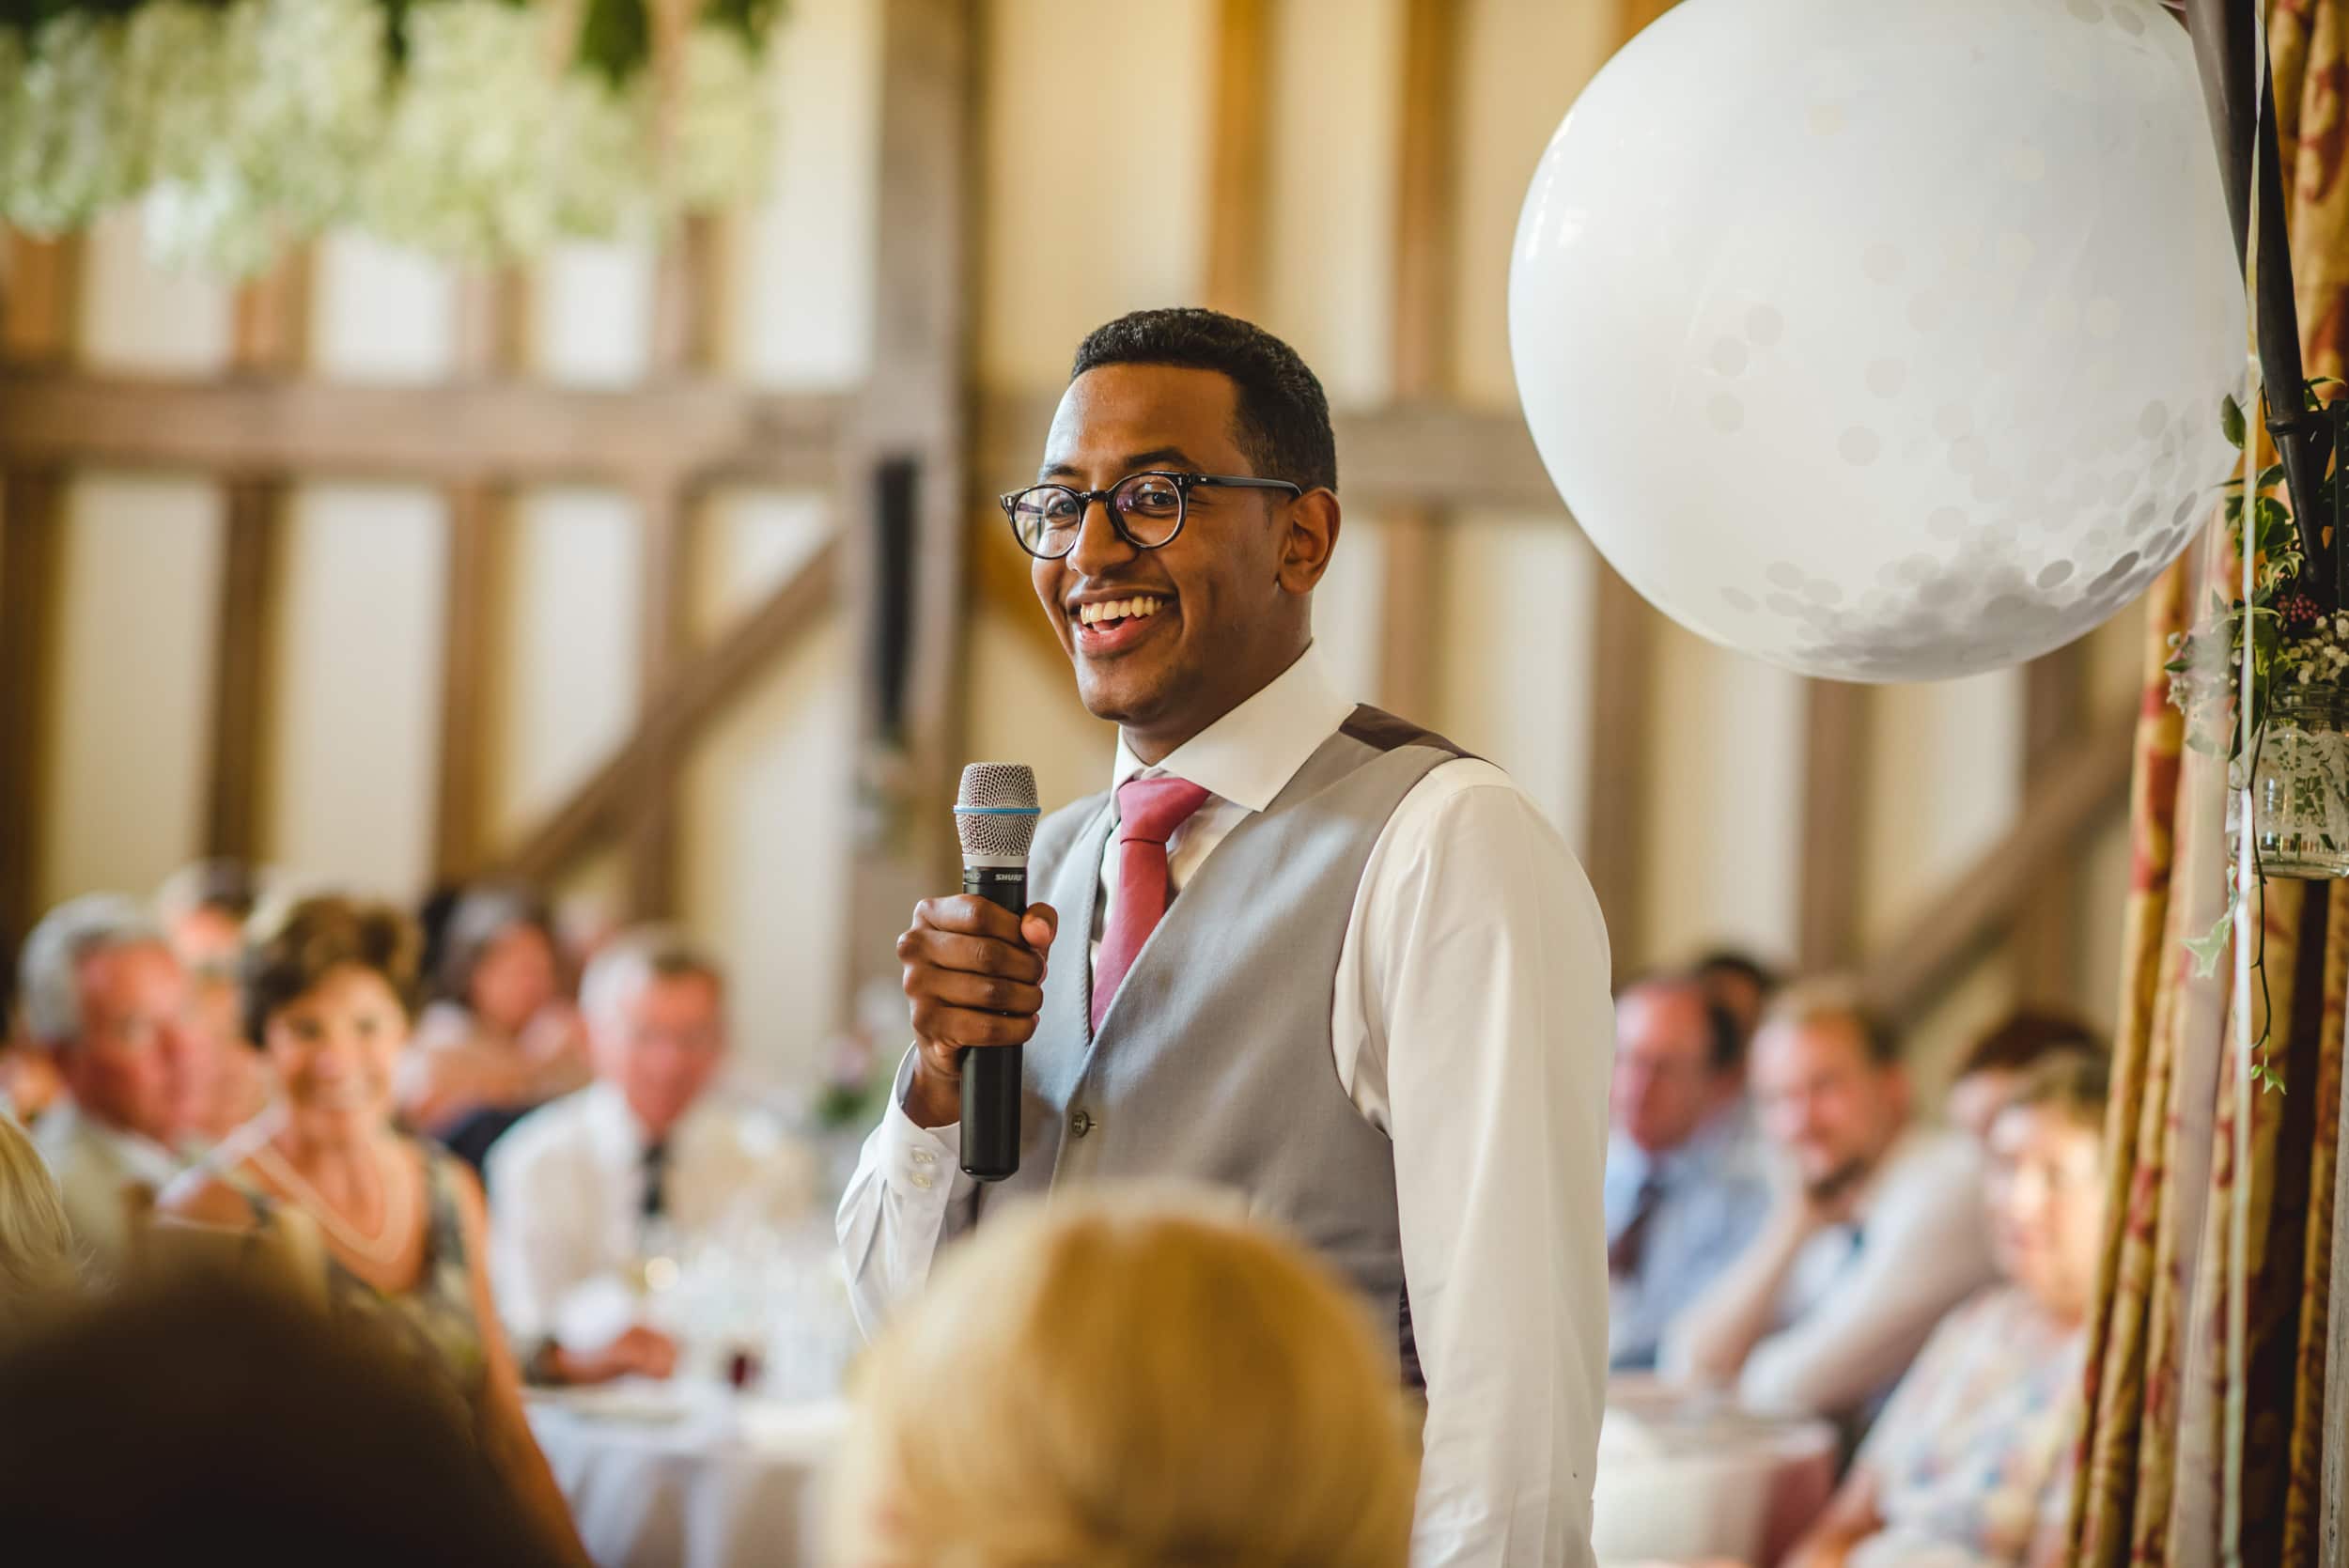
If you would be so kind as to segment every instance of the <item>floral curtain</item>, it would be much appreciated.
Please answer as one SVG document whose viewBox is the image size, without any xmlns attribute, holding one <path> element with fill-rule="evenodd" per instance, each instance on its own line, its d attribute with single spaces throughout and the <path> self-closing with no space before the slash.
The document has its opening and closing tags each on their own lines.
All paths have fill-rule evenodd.
<svg viewBox="0 0 2349 1568">
<path fill-rule="evenodd" d="M 2154 591 L 2132 803 L 2132 872 L 2109 1136 L 2112 1154 L 2107 1250 L 2088 1369 L 2089 1413 L 2075 1498 L 2076 1561 L 2083 1565 L 2312 1564 L 2316 1562 L 2327 1304 L 2345 999 L 2349 994 L 2349 884 L 2269 882 L 2257 974 L 2246 996 L 2232 996 L 2232 961 L 2201 979 L 2184 941 L 2211 928 L 2224 908 L 2228 851 L 2223 768 L 2183 748 L 2180 718 L 2167 701 L 2168 642 L 2231 564 L 2219 527 L 2203 550 L 2174 567 Z M 2270 0 L 2269 27 L 2300 319 L 2310 375 L 2343 376 L 2349 343 L 2349 0 Z M 2283 1079 L 2282 1093 L 2253 1093 L 2248 1166 L 2236 1169 L 2232 1007 L 2248 1007 Z M 2246 1199 L 2246 1375 L 2235 1378 L 2227 1350 L 2236 1199 Z M 2240 1511 L 2230 1510 L 2227 1455 L 2237 1433 L 2243 1451 Z"/>
</svg>

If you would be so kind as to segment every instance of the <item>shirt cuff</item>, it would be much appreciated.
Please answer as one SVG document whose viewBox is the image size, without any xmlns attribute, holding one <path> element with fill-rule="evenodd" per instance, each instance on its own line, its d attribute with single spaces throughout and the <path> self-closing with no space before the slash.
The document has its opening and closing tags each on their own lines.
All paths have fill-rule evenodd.
<svg viewBox="0 0 2349 1568">
<path fill-rule="evenodd" d="M 921 1199 L 945 1195 L 953 1190 L 959 1176 L 959 1124 L 926 1129 L 912 1122 L 903 1108 L 916 1058 L 914 1049 L 909 1049 L 895 1075 L 881 1129 L 879 1155 L 884 1180 L 902 1193 Z"/>
</svg>

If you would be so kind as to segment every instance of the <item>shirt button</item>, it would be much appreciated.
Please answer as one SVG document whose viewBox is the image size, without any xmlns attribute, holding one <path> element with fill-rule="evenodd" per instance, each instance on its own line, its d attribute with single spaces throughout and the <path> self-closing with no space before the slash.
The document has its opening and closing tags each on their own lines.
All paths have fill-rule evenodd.
<svg viewBox="0 0 2349 1568">
<path fill-rule="evenodd" d="M 929 1151 L 924 1150 L 914 1150 L 911 1157 L 915 1164 L 922 1166 L 929 1166 L 935 1163 L 935 1155 Z"/>
<path fill-rule="evenodd" d="M 1095 1126 L 1095 1121 L 1087 1111 L 1080 1110 L 1072 1115 L 1070 1125 L 1073 1135 L 1081 1139 L 1088 1135 Z"/>
<path fill-rule="evenodd" d="M 926 1190 L 934 1187 L 933 1179 L 928 1173 L 917 1172 L 910 1178 L 913 1186 L 918 1188 Z"/>
</svg>

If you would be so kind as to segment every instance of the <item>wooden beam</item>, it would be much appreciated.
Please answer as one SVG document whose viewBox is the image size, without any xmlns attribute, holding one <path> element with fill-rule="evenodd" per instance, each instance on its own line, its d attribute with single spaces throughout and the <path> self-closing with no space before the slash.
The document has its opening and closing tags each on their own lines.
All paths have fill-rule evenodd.
<svg viewBox="0 0 2349 1568">
<path fill-rule="evenodd" d="M 692 497 L 673 487 L 639 494 L 643 557 L 639 582 L 638 618 L 639 713 L 648 716 L 691 656 L 689 604 L 693 540 Z M 630 911 L 639 921 L 668 919 L 676 913 L 678 839 L 677 771 L 686 759 L 682 751 L 653 757 L 653 765 L 639 770 L 628 815 L 627 850 Z"/>
<path fill-rule="evenodd" d="M 490 801 L 504 698 L 501 652 L 511 582 L 513 493 L 486 473 L 443 486 L 445 525 L 433 846 L 434 881 L 443 886 L 472 879 L 490 862 Z M 508 267 L 463 273 L 457 289 L 455 370 L 461 382 L 479 384 L 516 375 L 528 364 L 530 301 L 528 278 L 520 269 Z"/>
<path fill-rule="evenodd" d="M 1484 410 L 1450 401 L 1397 401 L 1382 407 L 1332 411 L 1345 495 L 1351 505 L 1384 507 L 1406 505 L 1507 510 L 1566 517 L 1518 411 Z M 1031 475 L 1059 395 L 999 394 L 984 396 L 978 406 L 977 471 L 984 480 L 972 499 L 990 505 L 993 494 L 1022 475 Z"/>
<path fill-rule="evenodd" d="M 1671 8 L 1675 0 L 1618 0 L 1617 36 L 1625 43 Z"/>
<path fill-rule="evenodd" d="M 1407 0 L 1396 163 L 1392 396 L 1407 403 L 1439 397 L 1450 385 L 1453 356 L 1452 295 L 1455 271 L 1455 85 L 1459 69 L 1460 8 L 1453 0 Z"/>
<path fill-rule="evenodd" d="M 290 249 L 271 271 L 239 287 L 233 302 L 231 371 L 239 375 L 289 376 L 299 372 L 307 359 L 313 268 L 312 253 L 306 245 Z"/>
<path fill-rule="evenodd" d="M 674 673 L 656 699 L 646 705 L 632 734 L 504 859 L 506 875 L 543 884 L 554 881 L 626 827 L 629 806 L 642 772 L 668 766 L 761 675 L 821 623 L 838 597 L 842 546 L 828 541 L 754 610 Z"/>
<path fill-rule="evenodd" d="M 1653 750 L 1655 612 L 1603 561 L 1597 561 L 1593 636 L 1586 832 L 1582 860 L 1610 932 L 1615 974 L 1619 979 L 1636 971 L 1644 961 L 1644 847 L 1647 831 L 1649 758 Z"/>
<path fill-rule="evenodd" d="M 922 236 L 920 244 L 883 243 L 875 282 L 873 361 L 842 462 L 849 543 L 847 577 L 866 677 L 860 692 L 853 772 L 858 831 L 851 854 L 843 997 L 899 972 L 894 944 L 915 901 L 956 885 L 957 852 L 950 810 L 962 756 L 969 593 L 965 550 L 970 530 L 971 237 L 974 212 L 978 0 L 879 0 L 880 66 L 879 234 Z"/>
<path fill-rule="evenodd" d="M 1960 977 L 1982 949 L 1998 939 L 2034 894 L 2043 867 L 2090 831 L 2098 819 L 2125 802 L 2133 760 L 2137 713 L 2133 703 L 2128 711 L 2108 716 L 2083 730 L 2049 761 L 2012 825 L 1872 956 L 1861 971 L 1864 989 L 1873 1001 L 1892 1017 L 1914 1017 Z"/>
<path fill-rule="evenodd" d="M 1844 969 L 1858 957 L 1859 945 L 1859 869 L 1863 858 L 1869 693 L 1864 686 L 1817 679 L 1805 682 L 1804 785 L 1797 952 L 1800 967 L 1814 973 Z"/>
<path fill-rule="evenodd" d="M 447 535 L 443 586 L 434 828 L 434 878 L 443 885 L 467 880 L 481 873 L 489 855 L 488 812 L 494 752 L 494 726 L 502 690 L 498 683 L 500 636 L 509 578 L 510 533 L 507 499 L 487 485 L 454 487 L 445 497 Z"/>
<path fill-rule="evenodd" d="M 2078 1002 L 2079 863 L 2082 845 L 2067 844 L 2042 868 L 2038 887 L 2018 914 L 2008 946 L 2017 1001 L 2026 1005 L 2075 1007 Z M 2025 665 L 2026 694 L 2022 768 L 2025 797 L 2041 783 L 2048 768 L 2076 735 L 2083 718 L 2088 679 L 2088 649 L 2084 639 Z"/>
<path fill-rule="evenodd" d="M 1219 10 L 1210 116 L 1209 183 L 1205 301 L 1209 307 L 1246 318 L 1255 319 L 1264 308 L 1269 161 L 1270 46 L 1271 0 L 1221 0 Z"/>
<path fill-rule="evenodd" d="M 237 475 L 226 486 L 223 566 L 215 607 L 203 845 L 206 855 L 257 862 L 267 854 L 269 732 L 277 593 L 289 481 L 284 473 Z M 283 376 L 300 372 L 307 352 L 312 267 L 308 248 L 297 246 L 268 272 L 241 286 L 234 298 L 230 376 Z"/>
<path fill-rule="evenodd" d="M 77 316 L 83 244 L 79 232 L 45 240 L 8 231 L 6 273 L 0 273 L 0 360 L 22 365 L 53 365 L 70 359 Z"/>
<path fill-rule="evenodd" d="M 264 377 L 209 382 L 11 370 L 0 373 L 0 467 L 99 465 L 228 474 L 289 471 L 452 483 L 598 481 L 630 485 L 677 476 L 821 488 L 833 479 L 844 400 L 833 395 L 761 393 L 698 378 L 637 391 L 601 391 L 508 381 L 467 382 L 429 390 Z"/>
<path fill-rule="evenodd" d="M 697 532 L 695 496 L 674 476 L 639 488 L 641 565 L 638 605 L 638 686 L 640 713 L 647 710 L 692 653 L 690 590 Z M 701 215 L 686 218 L 659 259 L 650 372 L 656 384 L 712 370 L 717 348 L 715 303 L 718 290 L 719 232 L 714 219 Z M 685 758 L 674 754 L 641 771 L 629 813 L 626 848 L 630 911 L 637 921 L 666 919 L 676 913 L 680 834 L 677 772 Z"/>
<path fill-rule="evenodd" d="M 246 479 L 227 486 L 223 567 L 216 602 L 203 849 L 210 856 L 257 861 L 266 854 L 265 824 L 268 820 L 268 740 L 277 593 L 283 551 L 284 484 L 273 479 Z"/>
<path fill-rule="evenodd" d="M 54 668 L 63 547 L 63 479 L 54 473 L 13 472 L 0 478 L 0 994 L 11 991 L 16 952 L 38 916 L 41 866 L 39 848 L 51 722 L 50 678 Z"/>
<path fill-rule="evenodd" d="M 1396 151 L 1391 393 L 1399 400 L 1421 401 L 1441 396 L 1451 380 L 1455 141 L 1454 101 L 1458 58 L 1457 8 L 1448 0 L 1407 0 Z M 1426 501 L 1392 506 L 1383 520 L 1379 701 L 1397 713 L 1424 717 L 1433 713 L 1439 696 L 1442 566 L 1441 508 Z M 1357 493 L 1351 470 L 1344 470 L 1350 493 Z"/>
</svg>

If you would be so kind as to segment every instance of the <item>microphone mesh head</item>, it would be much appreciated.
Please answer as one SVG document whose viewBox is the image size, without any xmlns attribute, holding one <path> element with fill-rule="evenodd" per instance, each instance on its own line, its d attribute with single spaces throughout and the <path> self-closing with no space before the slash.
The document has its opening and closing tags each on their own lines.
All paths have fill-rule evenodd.
<svg viewBox="0 0 2349 1568">
<path fill-rule="evenodd" d="M 957 831 L 965 856 L 1024 860 L 1029 852 L 1038 818 L 1038 798 L 1034 770 L 1024 764 L 973 763 L 963 769 L 956 808 Z"/>
</svg>

